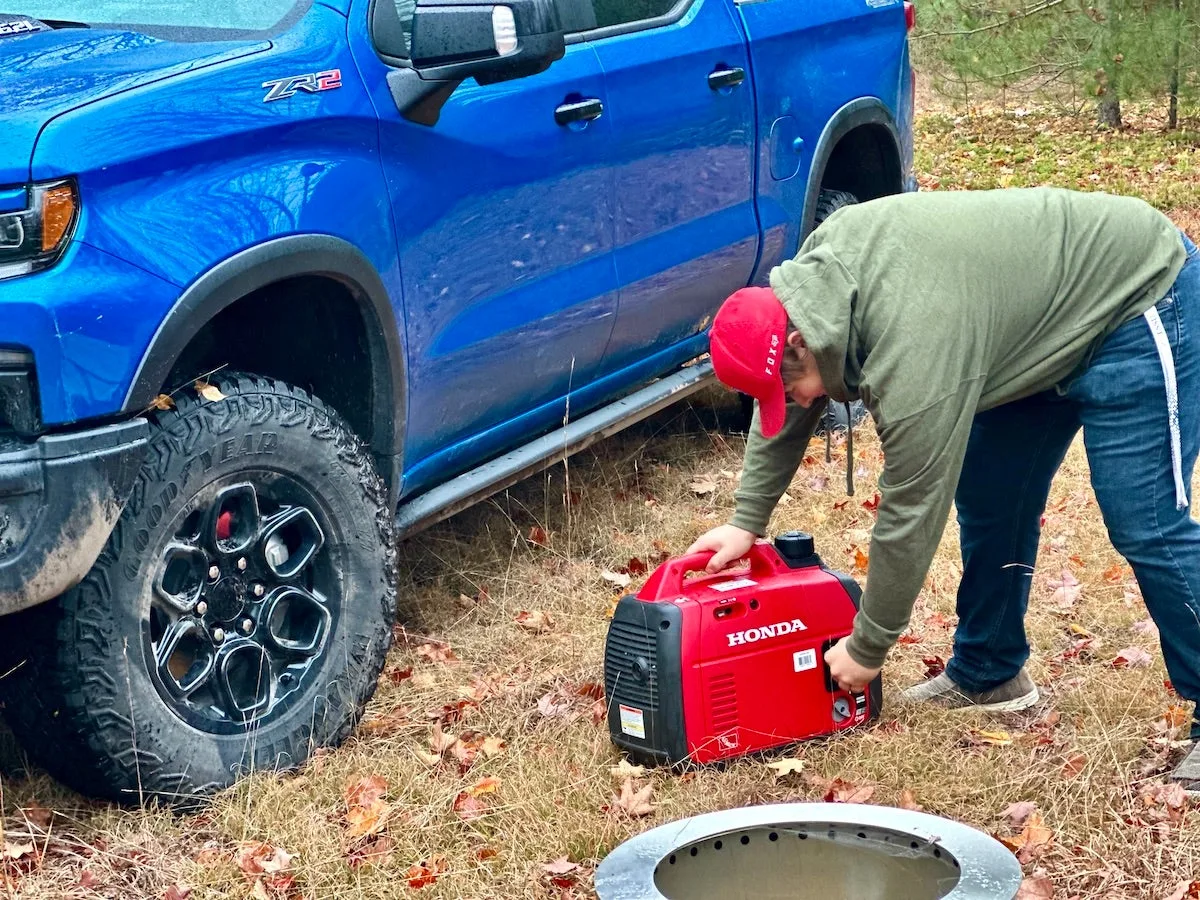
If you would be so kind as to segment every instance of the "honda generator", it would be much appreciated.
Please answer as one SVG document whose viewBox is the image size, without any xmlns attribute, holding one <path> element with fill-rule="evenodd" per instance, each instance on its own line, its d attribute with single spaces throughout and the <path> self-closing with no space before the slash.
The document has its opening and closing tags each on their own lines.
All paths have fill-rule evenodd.
<svg viewBox="0 0 1200 900">
<path fill-rule="evenodd" d="M 862 593 L 852 577 L 827 570 L 815 551 L 812 535 L 790 531 L 772 541 L 756 540 L 742 568 L 686 578 L 689 573 L 703 570 L 713 553 L 705 552 L 670 559 L 657 568 L 637 594 L 620 598 L 606 637 L 604 672 L 609 728 L 613 742 L 637 762 L 648 764 L 709 763 L 854 728 L 880 715 L 883 684 L 878 676 L 864 693 L 851 694 L 837 687 L 824 661 L 825 651 L 850 632 Z"/>
</svg>

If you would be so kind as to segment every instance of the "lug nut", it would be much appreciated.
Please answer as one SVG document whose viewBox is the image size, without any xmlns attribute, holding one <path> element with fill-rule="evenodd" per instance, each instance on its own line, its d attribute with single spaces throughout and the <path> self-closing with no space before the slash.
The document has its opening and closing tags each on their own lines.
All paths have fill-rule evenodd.
<svg viewBox="0 0 1200 900">
<path fill-rule="evenodd" d="M 265 587 L 261 584 L 254 584 L 252 589 L 255 597 L 262 597 L 265 593 Z"/>
<path fill-rule="evenodd" d="M 219 578 L 220 572 L 218 566 L 214 565 L 209 568 L 208 573 L 210 579 L 215 581 Z"/>
<path fill-rule="evenodd" d="M 212 633 L 213 640 L 218 643 L 224 642 L 225 637 L 225 631 L 221 628 L 215 628 Z"/>
<path fill-rule="evenodd" d="M 250 635 L 254 628 L 254 624 L 252 620 L 246 617 L 241 624 L 241 629 L 244 634 Z"/>
<path fill-rule="evenodd" d="M 244 558 L 239 558 L 237 561 L 237 568 L 241 571 L 245 571 L 247 567 L 247 560 Z"/>
<path fill-rule="evenodd" d="M 201 616 L 205 615 L 208 609 L 208 605 L 206 601 L 201 600 L 196 604 L 195 611 L 196 614 Z"/>
</svg>

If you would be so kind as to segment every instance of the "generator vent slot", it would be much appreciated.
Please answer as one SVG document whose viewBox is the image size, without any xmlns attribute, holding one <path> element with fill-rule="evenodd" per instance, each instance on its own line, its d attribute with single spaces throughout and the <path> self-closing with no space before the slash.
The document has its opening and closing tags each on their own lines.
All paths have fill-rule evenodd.
<svg viewBox="0 0 1200 900">
<path fill-rule="evenodd" d="M 735 676 L 732 672 L 711 677 L 709 681 L 709 697 L 710 719 L 713 730 L 717 732 L 738 726 L 738 715 Z"/>
<path fill-rule="evenodd" d="M 608 637 L 605 664 L 605 683 L 610 703 L 625 703 L 649 711 L 657 708 L 658 689 L 657 680 L 657 633 L 627 622 L 614 621 L 611 625 Z M 635 663 L 640 660 L 644 661 L 642 670 L 648 673 L 644 678 L 636 674 Z"/>
</svg>

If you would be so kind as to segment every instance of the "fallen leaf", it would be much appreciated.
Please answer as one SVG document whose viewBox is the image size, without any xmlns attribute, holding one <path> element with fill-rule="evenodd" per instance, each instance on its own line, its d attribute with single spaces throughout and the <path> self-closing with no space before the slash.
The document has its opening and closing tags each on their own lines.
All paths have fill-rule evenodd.
<svg viewBox="0 0 1200 900">
<path fill-rule="evenodd" d="M 872 797 L 876 789 L 874 785 L 858 785 L 852 782 L 848 782 L 836 777 L 831 783 L 823 798 L 827 802 L 858 804 L 865 803 Z"/>
<path fill-rule="evenodd" d="M 1173 705 L 1167 707 L 1164 717 L 1168 727 L 1179 728 L 1189 723 L 1192 719 L 1192 714 L 1186 707 Z"/>
<path fill-rule="evenodd" d="M 571 698 L 563 696 L 560 691 L 552 691 L 542 696 L 539 700 L 537 706 L 538 711 L 546 718 L 557 718 L 566 717 L 571 713 L 573 702 Z"/>
<path fill-rule="evenodd" d="M 903 645 L 910 645 L 922 643 L 923 639 L 921 636 L 910 632 L 906 632 L 897 638 L 897 643 Z"/>
<path fill-rule="evenodd" d="M 1078 636 L 1085 637 L 1094 637 L 1086 628 L 1075 623 L 1070 623 L 1068 629 L 1070 632 Z"/>
<path fill-rule="evenodd" d="M 192 892 L 192 888 L 177 884 L 173 884 L 166 889 L 162 895 L 162 900 L 188 900 Z"/>
<path fill-rule="evenodd" d="M 500 780 L 492 775 L 481 780 L 467 790 L 467 793 L 477 797 L 483 794 L 495 792 L 499 788 Z"/>
<path fill-rule="evenodd" d="M 408 884 L 411 888 L 417 889 L 435 884 L 440 876 L 444 875 L 448 869 L 448 865 L 444 856 L 439 855 L 432 858 L 413 865 L 406 872 Z"/>
<path fill-rule="evenodd" d="M 384 713 L 376 715 L 364 720 L 360 725 L 360 729 L 363 733 L 374 736 L 386 736 L 394 734 L 399 731 L 405 726 L 411 724 L 410 711 L 406 706 L 397 706 Z"/>
<path fill-rule="evenodd" d="M 1159 633 L 1159 629 L 1152 619 L 1146 619 L 1135 623 L 1130 627 L 1134 633 L 1145 636 L 1157 637 Z"/>
<path fill-rule="evenodd" d="M 701 496 L 713 493 L 717 487 L 716 481 L 710 476 L 698 477 L 691 482 L 691 490 L 696 494 Z"/>
<path fill-rule="evenodd" d="M 457 657 L 448 643 L 430 641 L 421 644 L 417 649 L 417 655 L 437 663 L 445 663 L 457 661 Z"/>
<path fill-rule="evenodd" d="M 1200 880 L 1188 882 L 1179 882 L 1173 892 L 1165 900 L 1195 900 L 1200 897 Z"/>
<path fill-rule="evenodd" d="M 264 842 L 244 842 L 239 845 L 237 860 L 238 867 L 248 876 L 257 876 L 261 874 L 272 874 L 288 870 L 291 864 L 292 856 L 281 848 L 276 847 Z"/>
<path fill-rule="evenodd" d="M 1019 828 L 1023 826 L 1025 822 L 1037 809 L 1036 803 L 1032 801 L 1022 801 L 1011 804 L 1002 814 L 1012 828 Z"/>
<path fill-rule="evenodd" d="M 198 394 L 206 400 L 210 402 L 218 402 L 226 399 L 226 396 L 215 386 L 207 382 L 201 380 L 194 383 L 194 387 Z"/>
<path fill-rule="evenodd" d="M 392 684 L 400 684 L 405 680 L 411 678 L 413 674 L 413 670 L 412 665 L 404 668 L 394 668 L 388 672 L 388 678 Z"/>
<path fill-rule="evenodd" d="M 973 743 L 985 745 L 1004 746 L 1012 745 L 1013 741 L 1011 735 L 1006 731 L 988 731 L 976 729 L 972 729 L 970 733 L 970 739 Z"/>
<path fill-rule="evenodd" d="M 1054 885 L 1046 875 L 1034 875 L 1023 879 L 1014 900 L 1053 900 L 1054 892 Z"/>
<path fill-rule="evenodd" d="M 631 764 L 627 759 L 621 758 L 615 767 L 610 768 L 610 774 L 615 777 L 622 778 L 639 778 L 645 775 L 646 770 L 644 766 Z"/>
<path fill-rule="evenodd" d="M 774 771 L 776 780 L 782 778 L 790 774 L 799 774 L 803 772 L 804 768 L 804 761 L 797 758 L 791 757 L 777 760 L 766 764 L 766 766 Z"/>
<path fill-rule="evenodd" d="M 255 882 L 251 891 L 251 897 L 255 900 L 270 900 L 270 896 L 268 894 L 262 879 L 257 879 Z"/>
<path fill-rule="evenodd" d="M 1078 599 L 1082 590 L 1082 585 L 1069 571 L 1064 569 L 1059 579 L 1052 579 L 1049 583 L 1054 590 L 1051 600 L 1061 609 L 1069 609 L 1073 607 Z"/>
<path fill-rule="evenodd" d="M 1121 650 L 1113 661 L 1112 666 L 1116 668 L 1141 668 L 1151 666 L 1152 660 L 1150 654 L 1140 648 L 1131 646 Z"/>
<path fill-rule="evenodd" d="M 877 512 L 881 498 L 880 493 L 875 493 L 872 499 L 865 501 L 861 504 L 864 509 L 873 512 Z"/>
<path fill-rule="evenodd" d="M 628 587 L 632 580 L 630 575 L 626 573 L 621 573 L 604 570 L 600 573 L 602 578 L 619 588 L 623 588 Z"/>
<path fill-rule="evenodd" d="M 898 804 L 900 808 L 912 811 L 923 811 L 924 807 L 916 802 L 915 796 L 911 790 L 906 789 L 901 792 Z"/>
<path fill-rule="evenodd" d="M 476 850 L 473 855 L 478 860 L 482 861 L 493 858 L 498 857 L 498 851 L 491 847 L 485 846 Z"/>
<path fill-rule="evenodd" d="M 869 566 L 869 556 L 856 547 L 854 551 L 855 563 L 855 569 L 860 572 L 867 573 Z"/>
<path fill-rule="evenodd" d="M 1034 811 L 1028 817 L 1020 834 L 1013 838 L 1001 838 L 1002 842 L 1017 853 L 1018 858 L 1022 863 L 1026 863 L 1037 857 L 1053 840 L 1053 831 L 1047 827 L 1040 812 Z"/>
<path fill-rule="evenodd" d="M 35 827 L 44 831 L 49 828 L 52 822 L 54 814 L 52 810 L 42 806 L 35 801 L 26 806 L 20 808 L 20 812 L 27 822 Z"/>
<path fill-rule="evenodd" d="M 549 863 L 545 863 L 541 865 L 542 870 L 553 875 L 563 875 L 574 872 L 579 871 L 581 867 L 577 863 L 571 862 L 566 855 Z"/>
<path fill-rule="evenodd" d="M 925 667 L 925 678 L 930 679 L 942 674 L 945 670 L 945 661 L 941 656 L 924 656 L 922 661 Z"/>
<path fill-rule="evenodd" d="M 639 576 L 647 573 L 648 569 L 647 564 L 635 557 L 629 560 L 626 566 L 626 571 L 632 576 Z"/>
<path fill-rule="evenodd" d="M 486 805 L 476 797 L 465 791 L 457 795 L 453 804 L 454 811 L 465 821 L 473 821 L 482 817 L 487 811 Z"/>
<path fill-rule="evenodd" d="M 1078 776 L 1083 770 L 1087 762 L 1087 756 L 1079 751 L 1070 755 L 1064 765 L 1062 772 L 1062 776 L 1066 779 L 1072 779 Z"/>
<path fill-rule="evenodd" d="M 1118 564 L 1110 567 L 1103 572 L 1103 579 L 1107 582 L 1113 584 L 1120 584 L 1124 577 L 1124 567 Z"/>
<path fill-rule="evenodd" d="M 639 817 L 651 814 L 655 808 L 649 801 L 653 790 L 653 783 L 648 783 L 641 788 L 635 789 L 632 778 L 627 778 L 623 784 L 619 796 L 614 796 L 611 808 L 620 810 L 631 816 Z"/>
<path fill-rule="evenodd" d="M 347 862 L 351 868 L 358 868 L 364 865 L 369 864 L 380 866 L 386 865 L 394 848 L 394 839 L 388 834 L 379 834 L 357 844 L 346 854 Z"/>
<path fill-rule="evenodd" d="M 533 526 L 530 530 L 528 537 L 529 542 L 539 546 L 545 547 L 548 543 L 548 536 L 546 531 L 540 526 Z"/>
<path fill-rule="evenodd" d="M 162 411 L 166 411 L 175 408 L 176 404 L 172 397 L 166 394 L 158 394 L 151 403 L 152 408 Z"/>
<path fill-rule="evenodd" d="M 554 624 L 552 617 L 546 612 L 539 610 L 520 610 L 515 618 L 516 624 L 525 629 L 537 633 L 541 633 L 551 630 Z"/>
</svg>

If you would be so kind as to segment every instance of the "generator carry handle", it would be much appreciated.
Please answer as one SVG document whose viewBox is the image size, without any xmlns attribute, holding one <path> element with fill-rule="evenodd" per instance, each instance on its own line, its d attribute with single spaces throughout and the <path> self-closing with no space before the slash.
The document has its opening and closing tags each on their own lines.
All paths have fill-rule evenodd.
<svg viewBox="0 0 1200 900">
<path fill-rule="evenodd" d="M 649 578 L 639 593 L 640 599 L 652 601 L 668 600 L 683 594 L 685 576 L 690 572 L 703 571 L 715 553 L 705 550 L 667 560 Z M 773 574 L 776 568 L 772 546 L 768 542 L 756 541 L 744 558 L 749 561 L 749 567 L 727 568 L 697 580 L 702 581 L 727 579 L 741 573 L 757 574 L 763 577 Z"/>
</svg>

